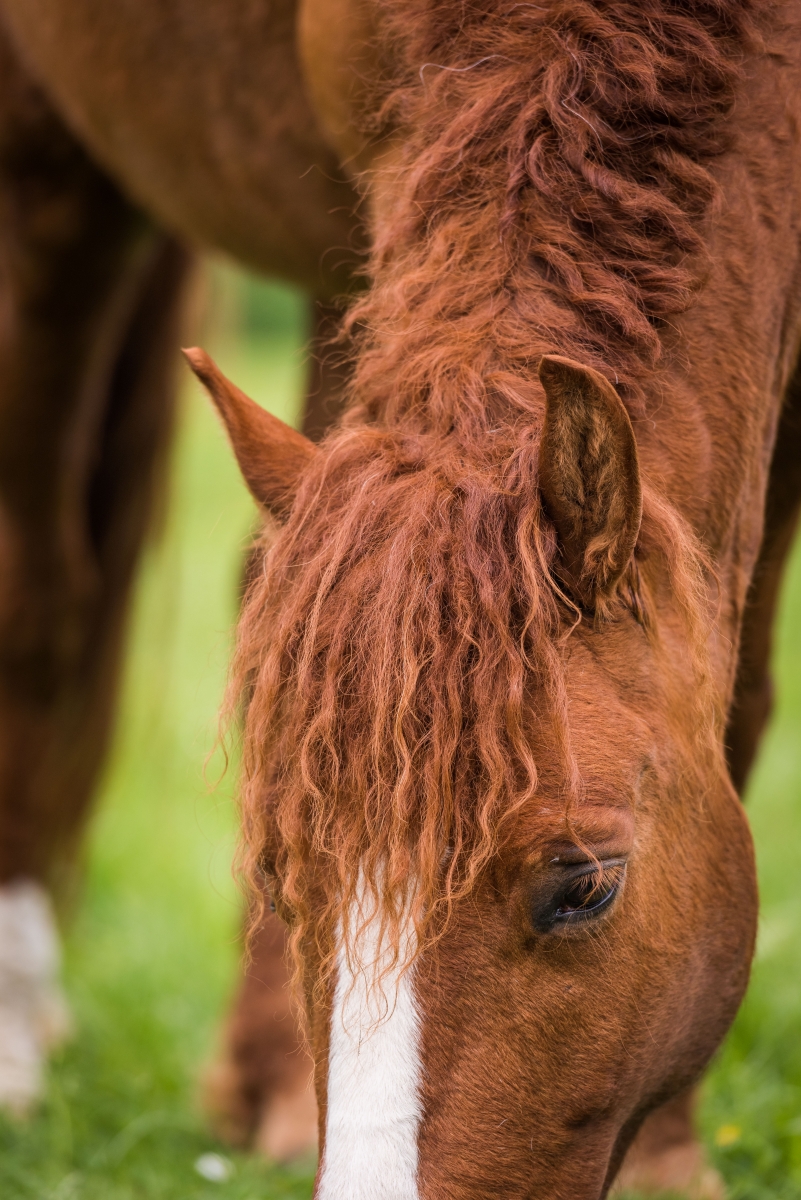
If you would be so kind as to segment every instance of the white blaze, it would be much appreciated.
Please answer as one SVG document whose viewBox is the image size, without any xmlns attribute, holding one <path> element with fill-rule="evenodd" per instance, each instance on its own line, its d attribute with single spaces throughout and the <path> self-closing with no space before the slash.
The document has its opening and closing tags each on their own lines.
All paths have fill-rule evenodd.
<svg viewBox="0 0 801 1200">
<path fill-rule="evenodd" d="M 373 915 L 353 943 L 350 965 L 341 940 L 338 961 L 338 972 L 331 1019 L 325 1146 L 317 1200 L 418 1200 L 417 1174 L 418 1154 L 417 1140 L 422 1110 L 420 1095 L 420 1028 L 413 983 L 414 969 L 402 973 L 402 965 L 413 954 L 415 933 L 410 919 L 402 929 L 399 960 L 376 985 L 375 979 L 390 962 L 389 950 L 379 945 L 380 916 Z M 360 900 L 348 916 L 350 928 L 357 931 L 362 922 Z"/>
</svg>

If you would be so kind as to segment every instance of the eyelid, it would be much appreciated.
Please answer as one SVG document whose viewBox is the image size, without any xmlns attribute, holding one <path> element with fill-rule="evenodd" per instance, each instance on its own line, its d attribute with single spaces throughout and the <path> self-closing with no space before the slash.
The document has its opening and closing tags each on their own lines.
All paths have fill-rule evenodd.
<svg viewBox="0 0 801 1200">
<path fill-rule="evenodd" d="M 601 881 L 607 873 L 618 871 L 618 879 L 622 880 L 628 864 L 626 858 L 616 858 L 599 860 L 595 862 L 588 861 L 581 864 L 571 864 L 565 867 L 565 879 L 578 880 L 588 876 L 600 875 Z"/>
<path fill-rule="evenodd" d="M 557 843 L 552 849 L 558 851 L 547 860 L 548 864 L 569 865 L 580 865 L 586 862 L 600 861 L 604 862 L 616 859 L 624 859 L 629 857 L 631 850 L 631 846 L 627 844 L 622 844 L 617 840 L 611 839 L 607 842 L 578 844 L 566 842 L 561 844 Z"/>
<path fill-rule="evenodd" d="M 586 909 L 580 906 L 567 913 L 560 914 L 558 908 L 555 915 L 557 920 L 581 919 L 582 915 L 589 915 L 605 907 L 617 894 L 625 876 L 626 864 L 625 860 L 615 859 L 597 864 L 587 864 L 586 869 L 568 873 L 567 891 L 579 881 L 596 879 L 595 885 L 587 894 L 586 899 L 591 902 L 596 892 L 600 893 L 594 903 L 590 903 Z M 608 891 L 602 892 L 607 882 L 609 886 Z"/>
<path fill-rule="evenodd" d="M 586 858 L 576 862 L 570 862 L 554 859 L 547 865 L 560 867 L 565 876 L 569 875 L 574 878 L 579 878 L 585 874 L 596 873 L 600 870 L 603 873 L 618 867 L 627 868 L 628 858 L 620 856 L 613 856 L 591 860 Z"/>
<path fill-rule="evenodd" d="M 607 871 L 613 868 L 613 866 L 626 866 L 628 859 L 616 856 L 612 858 L 585 859 L 583 863 L 560 863 L 559 865 L 568 868 L 584 868 L 588 871 L 597 871 L 599 867 L 603 871 Z M 582 876 L 584 872 L 579 870 L 575 873 Z"/>
<path fill-rule="evenodd" d="M 566 934 L 571 927 L 577 928 L 585 924 L 591 926 L 595 917 L 601 917 L 602 912 L 612 907 L 625 881 L 627 862 L 625 857 L 618 856 L 595 861 L 584 859 L 578 863 L 568 864 L 557 863 L 551 866 L 542 882 L 543 886 L 530 911 L 535 929 L 544 934 L 562 932 Z M 598 877 L 599 891 L 604 889 L 604 882 L 611 884 L 608 893 L 599 897 L 596 903 L 583 910 L 578 906 L 565 912 L 559 911 L 570 890 L 578 881 Z"/>
</svg>

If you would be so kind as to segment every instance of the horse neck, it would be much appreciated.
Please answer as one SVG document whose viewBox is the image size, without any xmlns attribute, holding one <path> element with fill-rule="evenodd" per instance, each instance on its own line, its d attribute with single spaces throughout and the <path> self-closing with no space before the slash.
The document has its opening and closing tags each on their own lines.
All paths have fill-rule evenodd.
<svg viewBox="0 0 801 1200">
<path fill-rule="evenodd" d="M 695 123 L 684 162 L 693 181 L 683 191 L 665 178 L 666 210 L 637 181 L 637 157 L 655 153 L 645 102 L 641 112 L 642 129 L 625 133 L 638 148 L 628 161 L 605 112 L 602 120 L 571 73 L 559 77 L 559 54 L 521 74 L 521 31 L 511 19 L 493 27 L 493 58 L 480 64 L 483 34 L 474 27 L 435 47 L 424 42 L 428 5 L 419 0 L 417 22 L 389 22 L 400 85 L 392 102 L 406 123 L 366 172 L 373 213 L 372 287 L 352 316 L 372 331 L 362 344 L 353 388 L 362 412 L 385 424 L 413 426 L 476 448 L 488 444 L 500 426 L 538 423 L 543 408 L 535 370 L 541 352 L 564 353 L 602 371 L 618 386 L 634 421 L 646 480 L 674 504 L 707 546 L 721 579 L 724 606 L 739 612 L 759 547 L 764 497 L 778 410 L 796 356 L 799 322 L 795 220 L 800 171 L 783 149 L 798 108 L 798 65 L 784 60 L 784 72 L 758 50 L 745 60 L 750 103 L 730 112 L 737 89 L 738 40 L 699 26 L 712 78 L 730 90 L 704 96 L 704 81 L 692 76 Z M 553 188 L 570 185 L 571 172 L 584 180 L 576 195 L 599 215 L 591 238 L 570 226 Z M 662 216 L 675 232 L 643 235 L 641 218 L 610 203 L 604 187 Z M 675 65 L 698 69 L 680 37 L 673 48 Z M 539 133 L 553 143 L 532 166 L 531 138 Z M 629 257 L 626 286 L 604 263 Z M 439 0 L 435 15 L 441 32 L 449 8 Z M 729 15 L 734 29 L 746 6 L 732 3 Z M 576 50 L 565 36 L 560 53 L 572 63 Z M 524 45 L 534 46 L 538 30 L 529 22 Z M 564 114 L 565 126 L 553 135 L 556 108 Z M 555 5 L 536 19 L 544 26 L 560 6 Z M 542 245 L 557 249 L 543 267 Z M 435 63 L 412 73 L 408 64 Z M 519 114 L 529 104 L 528 126 Z M 618 20 L 612 4 L 605 16 Z"/>
</svg>

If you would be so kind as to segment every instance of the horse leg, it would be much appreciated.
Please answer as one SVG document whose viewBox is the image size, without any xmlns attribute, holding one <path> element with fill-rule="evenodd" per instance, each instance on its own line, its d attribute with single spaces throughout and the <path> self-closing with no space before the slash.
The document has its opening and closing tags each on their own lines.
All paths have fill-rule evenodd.
<svg viewBox="0 0 801 1200">
<path fill-rule="evenodd" d="M 766 497 L 765 531 L 759 557 L 750 588 L 743 622 L 733 703 L 729 714 L 726 738 L 727 757 L 733 782 L 742 796 L 772 706 L 773 688 L 770 670 L 774 618 L 786 561 L 794 540 L 801 508 L 801 368 L 799 364 L 789 386 L 780 417 Z"/>
<path fill-rule="evenodd" d="M 646 1118 L 629 1150 L 613 1187 L 613 1195 L 630 1191 L 649 1195 L 665 1192 L 678 1193 L 690 1200 L 725 1200 L 725 1186 L 718 1172 L 707 1163 L 704 1149 L 696 1135 L 694 1117 L 697 1096 L 696 1089 L 691 1089 L 670 1100 Z"/>
<path fill-rule="evenodd" d="M 225 1029 L 222 1055 L 207 1074 L 205 1084 L 206 1107 L 219 1136 L 236 1145 L 249 1145 L 274 1161 L 288 1161 L 315 1149 L 317 1141 L 317 1113 L 311 1061 L 302 1038 L 290 990 L 285 927 L 274 914 L 267 913 L 249 947 L 250 953 Z"/>
<path fill-rule="evenodd" d="M 83 152 L 24 73 L 0 35 L 0 1105 L 23 1111 L 37 1096 L 48 1041 L 58 1033 L 57 938 L 49 896 L 68 880 L 84 819 L 103 759 L 111 726 L 130 583 L 147 525 L 172 421 L 170 367 L 178 340 L 176 314 L 187 267 L 186 253 L 145 221 Z"/>
<path fill-rule="evenodd" d="M 770 672 L 773 624 L 785 563 L 797 529 L 801 498 L 801 371 L 798 367 L 788 389 L 780 418 L 767 491 L 763 541 L 744 612 L 735 689 L 726 732 L 727 755 L 733 783 L 742 795 L 771 709 L 773 691 Z M 705 1162 L 703 1150 L 695 1135 L 693 1116 L 696 1095 L 691 1090 L 652 1114 L 645 1122 L 628 1154 L 615 1186 L 645 1192 L 672 1190 L 703 1200 L 716 1200 L 726 1193 L 721 1179 Z"/>
</svg>

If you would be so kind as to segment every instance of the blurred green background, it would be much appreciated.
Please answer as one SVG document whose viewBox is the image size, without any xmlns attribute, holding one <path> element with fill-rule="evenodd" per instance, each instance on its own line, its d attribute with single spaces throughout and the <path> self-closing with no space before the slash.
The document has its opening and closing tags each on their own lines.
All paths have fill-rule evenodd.
<svg viewBox="0 0 801 1200">
<path fill-rule="evenodd" d="M 148 551 L 138 586 L 117 738 L 88 843 L 84 886 L 66 940 L 66 982 L 76 1021 L 76 1035 L 51 1066 L 47 1100 L 28 1124 L 0 1123 L 0 1199 L 5 1200 L 260 1200 L 311 1196 L 312 1170 L 279 1170 L 218 1145 L 207 1131 L 197 1100 L 197 1077 L 214 1052 L 217 1030 L 237 977 L 240 899 L 229 871 L 235 837 L 234 767 L 218 785 L 223 763 L 214 749 L 243 552 L 256 515 L 202 392 L 183 374 L 180 421 L 165 528 Z M 801 562 L 797 548 L 785 586 L 777 643 L 778 706 L 747 800 L 758 848 L 763 905 L 757 961 L 749 996 L 705 1086 L 701 1122 L 712 1158 L 726 1176 L 732 1198 L 801 1198 Z M 239 385 L 285 420 L 297 419 L 304 376 L 305 305 L 300 295 L 217 266 L 210 271 L 207 347 Z M 209 1152 L 224 1156 L 228 1178 L 215 1183 L 198 1173 L 196 1162 Z"/>
</svg>

